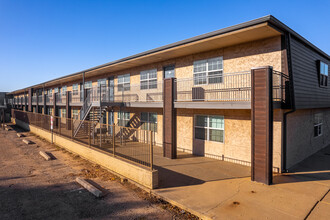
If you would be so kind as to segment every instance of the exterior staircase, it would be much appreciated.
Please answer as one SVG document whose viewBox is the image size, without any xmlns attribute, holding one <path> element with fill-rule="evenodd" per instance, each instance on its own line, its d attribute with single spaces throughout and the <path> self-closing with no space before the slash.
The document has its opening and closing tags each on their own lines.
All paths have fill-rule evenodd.
<svg viewBox="0 0 330 220">
<path fill-rule="evenodd" d="M 81 109 L 78 114 L 78 119 L 74 120 L 73 125 L 74 132 L 73 136 L 75 137 L 80 136 L 87 136 L 89 131 L 92 133 L 95 132 L 95 128 L 102 118 L 106 110 L 106 106 L 98 107 L 93 107 L 92 96 L 92 92 L 88 93 L 87 97 Z M 92 122 L 96 122 L 94 123 L 87 123 L 85 122 L 86 120 Z"/>
</svg>

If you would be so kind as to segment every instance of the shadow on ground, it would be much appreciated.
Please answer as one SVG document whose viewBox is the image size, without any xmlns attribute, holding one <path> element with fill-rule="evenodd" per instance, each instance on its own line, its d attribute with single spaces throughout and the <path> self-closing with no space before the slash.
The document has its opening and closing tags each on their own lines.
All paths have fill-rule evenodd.
<svg viewBox="0 0 330 220">
<path fill-rule="evenodd" d="M 24 188 L 12 184 L 7 187 L 0 187 L 1 200 L 0 201 L 0 215 L 1 219 L 68 219 L 95 218 L 109 218 L 117 216 L 123 217 L 126 219 L 134 219 L 138 216 L 130 216 L 129 212 L 125 212 L 125 210 L 130 210 L 145 206 L 146 205 L 139 202 L 128 202 L 120 203 L 118 199 L 114 202 L 105 201 L 102 199 L 97 199 L 84 189 L 81 189 L 79 185 L 74 183 L 67 183 L 69 184 L 55 185 L 48 187 Z M 108 192 L 106 196 L 115 196 Z M 152 215 L 147 217 L 152 219 Z M 123 211 L 125 215 L 120 214 Z"/>
<path fill-rule="evenodd" d="M 275 184 L 279 184 L 293 182 L 317 181 L 322 180 L 330 180 L 330 146 L 322 149 L 316 153 L 291 168 L 290 168 L 289 172 L 284 174 L 275 176 L 274 181 Z"/>
</svg>

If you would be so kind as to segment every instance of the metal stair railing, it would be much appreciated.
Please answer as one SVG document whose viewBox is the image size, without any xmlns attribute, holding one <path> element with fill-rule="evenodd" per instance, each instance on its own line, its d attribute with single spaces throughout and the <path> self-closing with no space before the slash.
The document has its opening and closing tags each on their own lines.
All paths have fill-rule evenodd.
<svg viewBox="0 0 330 220">
<path fill-rule="evenodd" d="M 81 109 L 78 114 L 78 118 L 74 120 L 73 124 L 74 134 L 74 138 L 77 135 L 84 121 L 88 115 L 92 107 L 92 93 L 89 93 L 87 96 L 86 100 L 85 100 L 83 105 Z"/>
</svg>

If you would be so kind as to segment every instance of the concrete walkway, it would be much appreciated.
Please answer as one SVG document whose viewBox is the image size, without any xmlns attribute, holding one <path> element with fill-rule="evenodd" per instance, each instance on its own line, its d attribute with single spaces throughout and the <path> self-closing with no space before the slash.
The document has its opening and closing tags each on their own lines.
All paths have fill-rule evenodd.
<svg viewBox="0 0 330 220">
<path fill-rule="evenodd" d="M 178 160 L 161 159 L 161 155 L 155 155 L 155 162 L 156 166 L 159 170 L 160 180 L 160 188 L 152 192 L 175 204 L 205 219 L 306 219 L 330 219 L 330 146 L 317 153 L 311 157 L 294 167 L 291 173 L 283 175 L 276 175 L 274 178 L 274 185 L 268 186 L 250 181 L 250 168 L 231 163 L 200 157 L 189 156 L 181 153 Z"/>
</svg>

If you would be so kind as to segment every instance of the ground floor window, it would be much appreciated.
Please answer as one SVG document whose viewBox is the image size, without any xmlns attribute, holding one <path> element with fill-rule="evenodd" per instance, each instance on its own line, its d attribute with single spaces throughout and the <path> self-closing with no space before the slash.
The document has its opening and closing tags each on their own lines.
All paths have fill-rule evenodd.
<svg viewBox="0 0 330 220">
<path fill-rule="evenodd" d="M 52 116 L 52 111 L 53 109 L 52 108 L 48 108 L 48 114 Z"/>
<path fill-rule="evenodd" d="M 129 112 L 118 112 L 118 125 L 120 126 L 127 127 L 129 126 L 130 114 Z"/>
<path fill-rule="evenodd" d="M 224 117 L 222 116 L 216 116 L 200 115 L 196 115 L 195 118 L 195 123 L 194 127 L 195 133 L 195 139 L 199 139 L 204 140 L 219 142 L 223 143 L 224 141 Z"/>
<path fill-rule="evenodd" d="M 317 137 L 322 135 L 323 131 L 323 117 L 322 113 L 318 113 L 314 114 L 314 137 Z"/>
<path fill-rule="evenodd" d="M 145 130 L 150 130 L 156 132 L 157 132 L 157 113 L 149 112 L 141 112 L 141 128 Z"/>
<path fill-rule="evenodd" d="M 62 116 L 60 117 L 65 118 L 67 117 L 66 110 L 67 109 L 62 109 Z"/>
<path fill-rule="evenodd" d="M 72 118 L 74 119 L 78 119 L 78 109 L 73 109 L 72 112 Z"/>
</svg>

